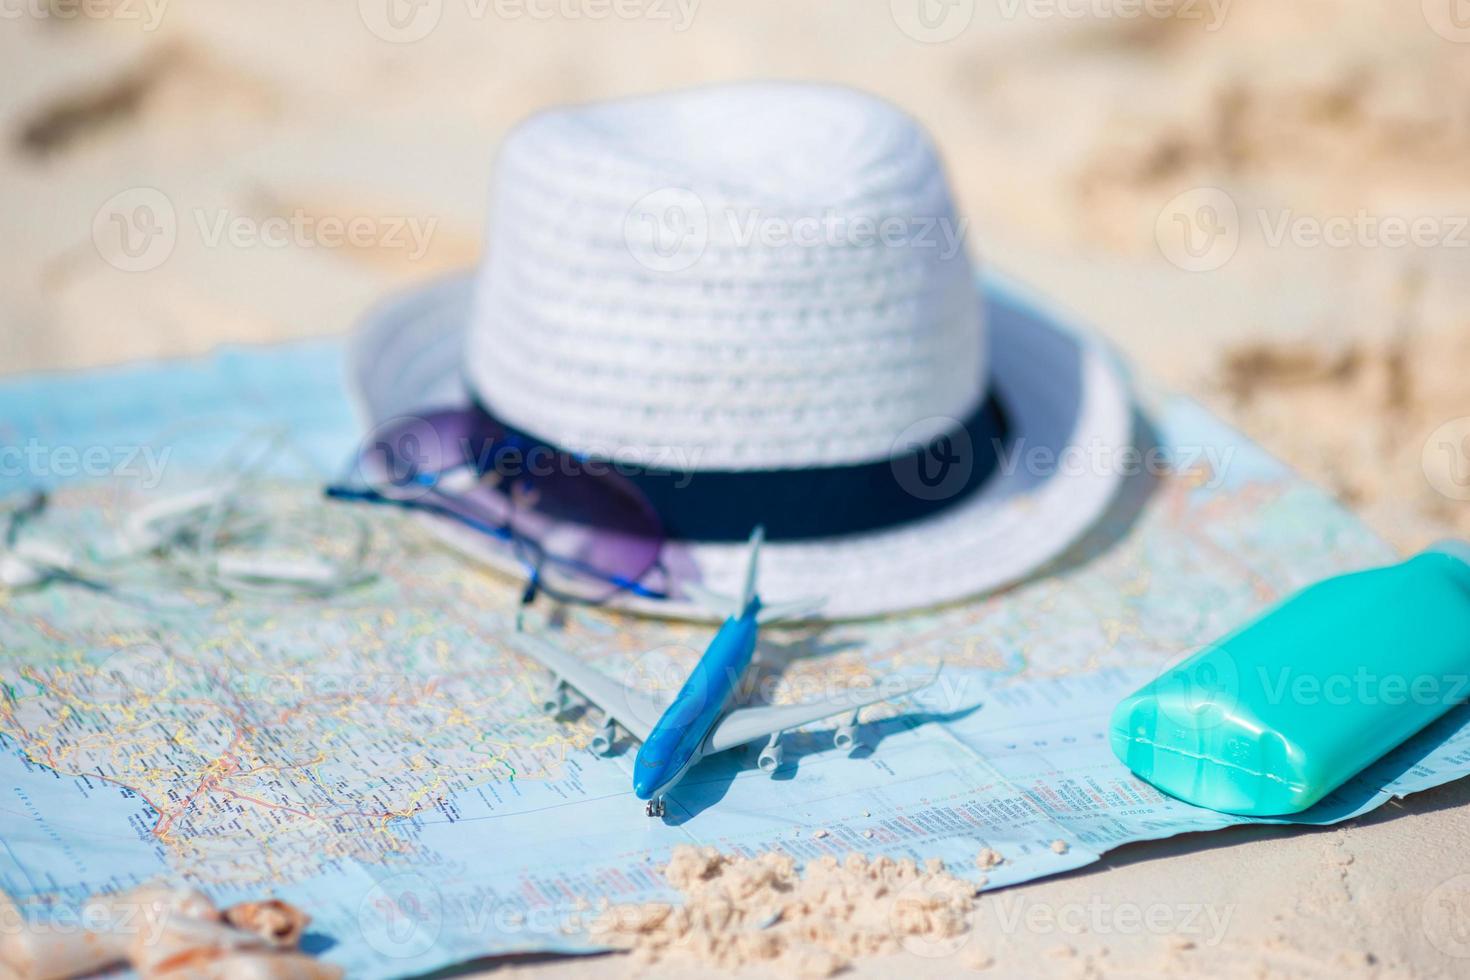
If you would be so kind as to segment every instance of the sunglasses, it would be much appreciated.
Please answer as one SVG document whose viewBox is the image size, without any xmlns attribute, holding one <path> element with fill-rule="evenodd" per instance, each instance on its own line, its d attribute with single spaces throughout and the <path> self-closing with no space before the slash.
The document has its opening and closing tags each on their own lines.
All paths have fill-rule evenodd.
<svg viewBox="0 0 1470 980">
<path fill-rule="evenodd" d="M 370 435 L 342 477 L 325 488 L 328 497 L 340 500 L 388 505 L 427 513 L 459 523 L 496 542 L 527 571 L 523 607 L 542 592 L 562 601 L 600 604 L 621 593 L 658 600 L 669 598 L 660 584 L 666 577 L 659 561 L 665 538 L 658 516 L 643 494 L 608 463 L 555 449 L 512 432 L 475 407 L 437 411 L 388 421 Z"/>
</svg>

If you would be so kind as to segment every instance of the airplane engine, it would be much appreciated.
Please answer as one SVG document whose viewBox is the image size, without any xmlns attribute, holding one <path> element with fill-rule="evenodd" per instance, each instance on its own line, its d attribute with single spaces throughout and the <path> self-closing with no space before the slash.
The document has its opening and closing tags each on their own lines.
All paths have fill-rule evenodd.
<svg viewBox="0 0 1470 980">
<path fill-rule="evenodd" d="M 548 689 L 543 698 L 541 705 L 542 709 L 547 715 L 555 717 L 563 713 L 568 705 L 568 697 L 565 684 L 558 678 Z"/>
<path fill-rule="evenodd" d="M 779 742 L 780 732 L 772 735 L 758 757 L 758 767 L 768 774 L 774 774 L 783 764 L 784 751 Z"/>
<path fill-rule="evenodd" d="M 590 742 L 591 751 L 595 754 L 603 756 L 611 755 L 616 738 L 616 728 L 612 721 L 608 719 L 598 730 Z"/>
<path fill-rule="evenodd" d="M 846 751 L 854 748 L 857 744 L 857 729 L 851 725 L 843 725 L 834 732 L 834 745 L 837 750 Z"/>
</svg>

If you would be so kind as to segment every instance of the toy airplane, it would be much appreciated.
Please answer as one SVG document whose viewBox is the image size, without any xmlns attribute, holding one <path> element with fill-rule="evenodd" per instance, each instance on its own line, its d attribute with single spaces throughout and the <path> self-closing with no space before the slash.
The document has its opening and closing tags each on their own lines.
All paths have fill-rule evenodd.
<svg viewBox="0 0 1470 980">
<path fill-rule="evenodd" d="M 933 676 L 915 684 L 839 704 L 827 701 L 788 705 L 730 706 L 755 650 L 759 624 L 814 612 L 820 604 L 811 600 L 764 607 L 756 592 L 757 559 L 764 532 L 758 527 L 750 539 L 751 550 L 744 590 L 738 601 L 698 590 L 696 598 L 727 613 L 726 619 L 678 693 L 667 705 L 619 683 L 541 637 L 522 632 L 523 650 L 552 672 L 555 679 L 542 707 L 550 714 L 560 714 L 566 707 L 569 686 L 603 711 L 603 722 L 590 747 L 599 754 L 611 755 L 618 725 L 642 743 L 634 762 L 633 789 L 651 817 L 665 815 L 665 796 L 700 758 L 759 740 L 767 740 L 758 758 L 759 769 L 774 774 L 782 765 L 781 733 L 846 712 L 852 717 L 834 733 L 834 747 L 847 750 L 855 745 L 857 716 L 859 708 L 917 691 L 933 682 Z"/>
</svg>

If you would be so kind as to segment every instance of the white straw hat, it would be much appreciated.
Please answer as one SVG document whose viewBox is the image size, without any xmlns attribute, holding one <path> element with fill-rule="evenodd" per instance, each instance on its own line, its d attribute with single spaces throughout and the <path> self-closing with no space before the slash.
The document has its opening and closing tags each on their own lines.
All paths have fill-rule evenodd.
<svg viewBox="0 0 1470 980">
<path fill-rule="evenodd" d="M 560 450 L 642 466 L 664 478 L 646 488 L 670 535 L 666 568 L 711 590 L 737 592 L 747 535 L 755 522 L 768 528 L 761 564 L 762 595 L 770 601 L 824 595 L 823 615 L 843 618 L 899 611 L 958 599 L 1014 582 L 1059 554 L 1102 514 L 1121 477 L 1117 454 L 1130 442 L 1131 408 L 1125 385 L 1107 353 L 993 284 L 979 286 L 935 148 L 915 121 L 888 104 L 851 89 L 762 82 L 542 112 L 506 137 L 494 179 L 487 253 L 478 273 L 421 289 L 373 311 L 354 336 L 352 382 L 366 424 L 472 399 L 506 425 Z M 495 542 L 444 519 L 428 518 L 448 542 L 511 572 L 521 565 Z M 625 597 L 620 601 L 666 615 L 698 615 L 695 603 Z"/>
</svg>

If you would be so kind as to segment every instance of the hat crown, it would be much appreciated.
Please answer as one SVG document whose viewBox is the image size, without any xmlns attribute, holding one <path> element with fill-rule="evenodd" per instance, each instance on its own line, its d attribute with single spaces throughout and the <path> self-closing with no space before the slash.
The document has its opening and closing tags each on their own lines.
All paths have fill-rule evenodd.
<svg viewBox="0 0 1470 980">
<path fill-rule="evenodd" d="M 544 112 L 515 128 L 502 147 L 492 191 L 488 252 L 477 283 L 467 365 L 469 384 L 487 407 L 511 424 L 572 451 L 690 470 L 738 470 L 840 465 L 886 459 L 970 416 L 985 397 L 985 342 L 980 303 L 959 220 L 933 145 L 915 121 L 886 103 L 856 91 L 826 86 L 769 83 L 724 86 Z"/>
</svg>

